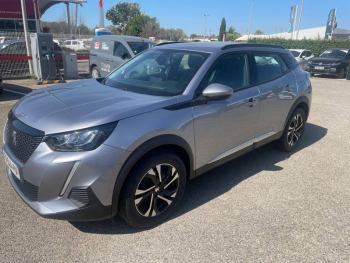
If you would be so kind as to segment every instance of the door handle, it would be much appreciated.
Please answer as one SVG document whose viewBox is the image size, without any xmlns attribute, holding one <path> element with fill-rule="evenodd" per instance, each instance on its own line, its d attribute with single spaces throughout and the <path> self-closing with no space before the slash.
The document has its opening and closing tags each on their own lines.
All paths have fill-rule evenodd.
<svg viewBox="0 0 350 263">
<path fill-rule="evenodd" d="M 288 84 L 285 89 L 285 90 L 289 92 L 293 90 L 294 88 L 294 86 L 290 84 Z"/>
<path fill-rule="evenodd" d="M 250 98 L 246 104 L 244 105 L 247 106 L 252 107 L 257 103 L 257 99 L 255 98 Z"/>
</svg>

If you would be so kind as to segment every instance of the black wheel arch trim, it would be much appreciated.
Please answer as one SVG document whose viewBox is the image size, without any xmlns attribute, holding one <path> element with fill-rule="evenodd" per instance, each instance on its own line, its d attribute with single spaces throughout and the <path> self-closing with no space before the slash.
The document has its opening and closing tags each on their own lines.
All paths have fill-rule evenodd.
<svg viewBox="0 0 350 263">
<path fill-rule="evenodd" d="M 285 128 L 285 126 L 290 117 L 293 112 L 297 107 L 300 103 L 306 103 L 308 108 L 308 112 L 305 112 L 306 118 L 307 120 L 310 110 L 310 104 L 309 99 L 305 96 L 300 96 L 293 104 L 289 112 L 284 124 L 283 131 Z"/>
<path fill-rule="evenodd" d="M 194 156 L 191 148 L 187 142 L 179 136 L 173 135 L 160 135 L 149 140 L 145 142 L 135 149 L 127 159 L 120 170 L 116 180 L 113 192 L 112 201 L 112 218 L 117 214 L 118 210 L 119 196 L 125 181 L 129 173 L 136 163 L 146 154 L 155 149 L 164 145 L 175 145 L 180 147 L 186 151 L 189 157 L 189 179 L 193 179 L 195 177 L 194 166 Z"/>
</svg>

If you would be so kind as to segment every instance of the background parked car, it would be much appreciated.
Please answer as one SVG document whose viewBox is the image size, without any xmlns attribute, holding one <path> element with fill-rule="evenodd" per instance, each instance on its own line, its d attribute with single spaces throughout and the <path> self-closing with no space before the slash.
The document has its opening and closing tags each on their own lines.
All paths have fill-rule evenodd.
<svg viewBox="0 0 350 263">
<path fill-rule="evenodd" d="M 126 36 L 108 35 L 102 36 L 94 37 L 91 45 L 89 59 L 89 69 L 91 74 L 93 78 L 95 78 L 108 75 L 114 69 L 118 67 L 129 59 L 141 52 L 157 45 L 156 43 L 150 40 L 145 38 Z"/>
<path fill-rule="evenodd" d="M 312 75 L 316 74 L 337 76 L 340 79 L 345 77 L 348 71 L 350 56 L 349 49 L 336 48 L 332 48 L 325 51 L 318 57 L 313 58 L 309 60 L 309 63 L 307 69 Z"/>
<path fill-rule="evenodd" d="M 308 61 L 315 56 L 313 54 L 310 50 L 300 49 L 290 49 L 291 52 L 295 58 L 298 62 L 301 67 L 305 70 L 307 70 Z"/>
<path fill-rule="evenodd" d="M 10 61 L 0 61 L 0 70 L 3 74 L 3 76 L 10 75 L 22 75 L 29 72 L 29 66 L 27 60 L 14 60 Z M 27 53 L 25 40 L 10 40 L 0 45 L 0 56 L 27 56 Z M 55 57 L 63 56 L 61 55 L 65 52 L 55 43 L 54 44 Z M 63 63 L 62 58 L 59 61 L 60 68 L 63 68 Z"/>
<path fill-rule="evenodd" d="M 82 42 L 84 41 L 72 40 L 67 40 L 63 42 L 63 45 L 73 50 L 77 50 L 84 49 L 86 48 L 84 43 Z"/>
</svg>

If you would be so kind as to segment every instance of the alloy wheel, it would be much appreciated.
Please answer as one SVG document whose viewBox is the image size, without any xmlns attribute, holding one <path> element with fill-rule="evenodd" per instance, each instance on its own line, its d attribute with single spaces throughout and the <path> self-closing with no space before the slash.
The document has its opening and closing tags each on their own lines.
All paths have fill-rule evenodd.
<svg viewBox="0 0 350 263">
<path fill-rule="evenodd" d="M 139 214 L 145 217 L 153 217 L 158 215 L 165 211 L 169 207 L 173 201 L 178 191 L 179 187 L 179 176 L 177 171 L 172 165 L 168 164 L 159 164 L 150 169 L 142 178 L 136 189 L 134 200 L 135 206 Z"/>
<path fill-rule="evenodd" d="M 287 136 L 287 140 L 289 145 L 292 146 L 294 145 L 300 140 L 303 123 L 303 119 L 301 115 L 299 114 L 297 114 L 292 120 L 288 129 Z"/>
</svg>

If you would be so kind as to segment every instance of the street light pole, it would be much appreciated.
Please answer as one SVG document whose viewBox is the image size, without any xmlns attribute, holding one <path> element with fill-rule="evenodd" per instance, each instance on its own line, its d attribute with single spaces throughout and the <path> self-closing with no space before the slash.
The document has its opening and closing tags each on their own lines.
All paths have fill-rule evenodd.
<svg viewBox="0 0 350 263">
<path fill-rule="evenodd" d="M 248 34 L 248 38 L 249 40 L 251 26 L 252 14 L 253 10 L 254 0 L 252 0 L 252 4 L 251 11 L 250 20 Z"/>
<path fill-rule="evenodd" d="M 205 40 L 206 30 L 206 20 L 207 16 L 210 16 L 206 14 L 204 14 L 205 18 L 205 25 L 204 34 L 204 38 L 203 42 Z"/>
<path fill-rule="evenodd" d="M 302 0 L 302 2 L 300 14 L 298 23 L 298 27 L 296 37 L 297 40 L 298 38 L 298 37 L 300 25 L 302 14 L 303 8 L 304 0 Z"/>
</svg>

